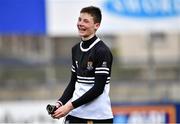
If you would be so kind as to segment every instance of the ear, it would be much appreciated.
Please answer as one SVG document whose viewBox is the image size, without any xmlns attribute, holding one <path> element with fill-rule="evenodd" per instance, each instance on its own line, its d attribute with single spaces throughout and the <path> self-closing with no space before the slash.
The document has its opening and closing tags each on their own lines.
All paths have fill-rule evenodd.
<svg viewBox="0 0 180 124">
<path fill-rule="evenodd" d="M 100 27 L 100 23 L 95 23 L 95 30 L 96 30 Z"/>
</svg>

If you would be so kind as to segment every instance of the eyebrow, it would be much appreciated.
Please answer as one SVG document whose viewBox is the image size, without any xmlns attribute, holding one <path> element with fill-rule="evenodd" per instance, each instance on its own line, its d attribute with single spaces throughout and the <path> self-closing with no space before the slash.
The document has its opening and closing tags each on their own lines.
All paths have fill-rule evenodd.
<svg viewBox="0 0 180 124">
<path fill-rule="evenodd" d="M 88 20 L 90 19 L 85 18 L 83 19 L 80 17 L 78 17 L 78 20 L 82 19 L 80 20 L 90 21 Z"/>
</svg>

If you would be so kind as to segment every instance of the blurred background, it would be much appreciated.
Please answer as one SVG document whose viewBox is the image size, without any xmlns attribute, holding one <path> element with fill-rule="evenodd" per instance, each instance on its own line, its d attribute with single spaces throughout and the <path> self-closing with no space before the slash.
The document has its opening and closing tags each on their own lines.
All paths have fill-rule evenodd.
<svg viewBox="0 0 180 124">
<path fill-rule="evenodd" d="M 76 24 L 81 8 L 87 6 L 93 5 L 101 8 L 103 16 L 101 26 L 96 35 L 101 38 L 111 49 L 114 59 L 112 70 L 111 87 L 110 95 L 112 103 L 113 111 L 115 116 L 114 123 L 124 123 L 128 124 L 133 123 L 142 124 L 149 123 L 153 124 L 168 123 L 180 123 L 180 98 L 179 94 L 180 88 L 180 0 L 86 0 L 0 0 L 0 93 L 0 123 L 15 123 L 19 122 L 24 123 L 61 123 L 63 119 L 57 120 L 53 120 L 47 113 L 45 109 L 47 104 L 54 104 L 60 96 L 69 82 L 71 71 L 71 47 L 80 41 L 77 33 Z"/>
</svg>

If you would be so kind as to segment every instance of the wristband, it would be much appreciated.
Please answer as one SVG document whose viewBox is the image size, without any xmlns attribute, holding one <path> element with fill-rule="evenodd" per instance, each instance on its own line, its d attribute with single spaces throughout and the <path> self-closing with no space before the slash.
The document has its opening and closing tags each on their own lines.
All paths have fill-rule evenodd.
<svg viewBox="0 0 180 124">
<path fill-rule="evenodd" d="M 63 106 L 63 103 L 60 101 L 55 102 L 60 104 L 60 106 Z"/>
</svg>

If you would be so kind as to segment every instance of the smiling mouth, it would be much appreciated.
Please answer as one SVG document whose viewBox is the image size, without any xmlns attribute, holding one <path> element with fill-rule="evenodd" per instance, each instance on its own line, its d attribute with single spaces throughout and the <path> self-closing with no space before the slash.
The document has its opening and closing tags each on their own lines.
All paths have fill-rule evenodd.
<svg viewBox="0 0 180 124">
<path fill-rule="evenodd" d="M 86 31 L 86 29 L 79 28 L 80 33 L 81 32 Z"/>
<path fill-rule="evenodd" d="M 81 32 L 86 31 L 86 29 L 84 27 L 78 26 L 78 30 Z"/>
</svg>

